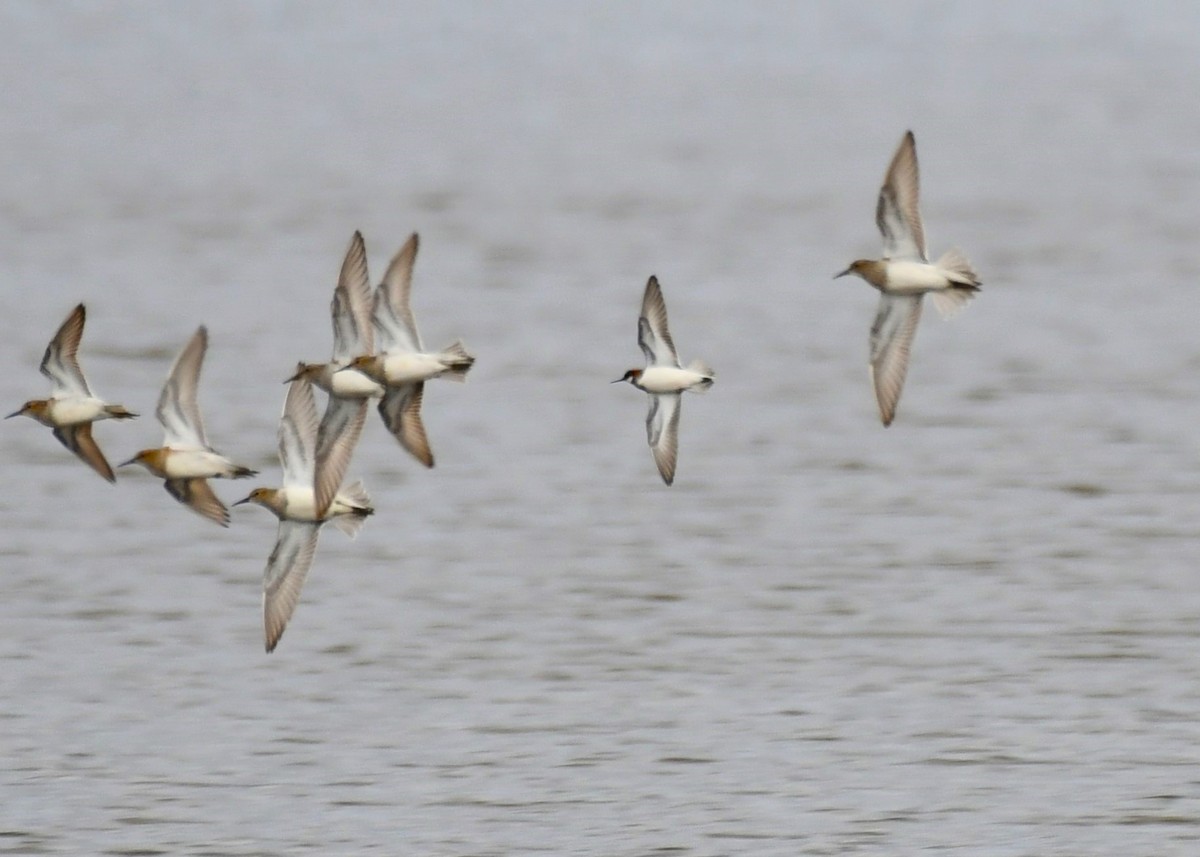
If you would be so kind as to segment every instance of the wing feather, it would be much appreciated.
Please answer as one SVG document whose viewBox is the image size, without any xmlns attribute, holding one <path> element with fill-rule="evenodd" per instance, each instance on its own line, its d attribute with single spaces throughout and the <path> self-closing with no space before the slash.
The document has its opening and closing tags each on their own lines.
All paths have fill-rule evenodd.
<svg viewBox="0 0 1200 857">
<path fill-rule="evenodd" d="M 371 319 L 371 289 L 366 258 L 365 246 L 361 233 L 356 231 L 345 256 L 331 304 L 331 315 L 334 335 L 333 362 L 344 365 L 357 356 L 371 353 L 373 348 L 373 329 Z"/>
<path fill-rule="evenodd" d="M 648 281 L 644 293 L 638 328 L 639 344 L 645 355 L 649 365 L 680 366 L 675 347 L 669 331 L 665 302 L 656 276 L 651 276 Z"/>
<path fill-rule="evenodd" d="M 164 428 L 165 436 L 164 445 L 171 447 L 187 447 L 208 448 L 202 419 L 197 400 L 198 381 L 208 343 L 206 326 L 201 325 L 174 362 L 160 396 L 156 412 L 156 416 Z"/>
<path fill-rule="evenodd" d="M 290 383 L 278 429 L 279 452 L 285 487 L 298 486 L 312 488 L 315 480 L 315 452 L 318 429 L 318 416 L 311 382 L 306 378 L 297 378 Z"/>
<path fill-rule="evenodd" d="M 322 516 L 340 489 L 354 451 L 360 438 L 365 421 L 368 404 L 368 399 L 346 399 L 330 396 L 317 433 L 315 464 L 315 500 L 318 516 Z"/>
<path fill-rule="evenodd" d="M 229 525 L 230 516 L 227 509 L 215 494 L 206 479 L 198 478 L 194 479 L 165 479 L 164 486 L 167 492 L 178 501 L 202 516 L 224 527 Z"/>
<path fill-rule="evenodd" d="M 680 394 L 660 394 L 651 396 L 651 404 L 647 419 L 648 442 L 652 449 L 655 461 L 661 476 L 667 485 L 671 485 L 675 476 L 678 441 L 678 428 L 681 400 Z"/>
<path fill-rule="evenodd" d="M 870 371 L 883 425 L 891 425 L 905 380 L 911 346 L 921 314 L 921 295 L 895 296 L 883 294 L 871 331 L 870 342 Z"/>
<path fill-rule="evenodd" d="M 86 310 L 82 303 L 77 305 L 60 327 L 46 348 L 40 367 L 41 373 L 52 381 L 53 389 L 52 395 L 56 397 L 67 396 L 91 397 L 92 394 L 77 360 L 77 353 L 81 340 L 86 319 Z"/>
<path fill-rule="evenodd" d="M 115 476 L 109 463 L 93 439 L 91 422 L 70 426 L 56 427 L 52 433 L 62 444 L 109 482 L 115 482 Z"/>
<path fill-rule="evenodd" d="M 876 221 L 883 238 L 884 257 L 890 259 L 927 261 L 925 240 L 919 206 L 919 172 L 914 135 L 909 130 L 902 140 L 890 164 L 877 202 Z"/>
<path fill-rule="evenodd" d="M 376 290 L 374 316 L 376 328 L 380 335 L 379 350 L 386 351 L 397 349 L 418 352 L 424 350 L 410 305 L 413 269 L 419 246 L 419 236 L 414 232 L 392 260 L 381 283 Z"/>
<path fill-rule="evenodd" d="M 421 415 L 424 383 L 418 382 L 387 389 L 378 406 L 379 412 L 387 428 L 410 454 L 427 467 L 434 467 L 434 459 L 427 438 Z"/>
<path fill-rule="evenodd" d="M 274 650 L 296 608 L 300 594 L 312 564 L 319 536 L 319 524 L 282 520 L 279 524 L 276 544 L 264 569 L 263 604 L 265 647 L 268 653 Z"/>
</svg>

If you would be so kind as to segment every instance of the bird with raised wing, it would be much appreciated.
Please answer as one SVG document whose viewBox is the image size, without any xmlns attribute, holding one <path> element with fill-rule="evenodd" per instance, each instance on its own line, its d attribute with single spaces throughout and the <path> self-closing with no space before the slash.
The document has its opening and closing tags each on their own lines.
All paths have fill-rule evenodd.
<svg viewBox="0 0 1200 857">
<path fill-rule="evenodd" d="M 413 268 L 419 245 L 419 237 L 415 232 L 395 256 L 375 293 L 373 316 L 377 336 L 376 353 L 360 355 L 350 363 L 350 369 L 357 370 L 387 388 L 377 408 L 384 423 L 405 449 L 428 468 L 435 464 L 420 414 L 425 381 L 435 378 L 464 381 L 475 360 L 460 340 L 437 352 L 425 352 L 410 305 Z"/>
<path fill-rule="evenodd" d="M 356 231 L 344 258 L 330 307 L 334 342 L 331 360 L 325 363 L 301 363 L 289 382 L 306 378 L 330 396 L 317 433 L 315 498 L 318 510 L 326 509 L 340 487 L 362 432 L 369 400 L 385 395 L 384 387 L 357 370 L 346 368 L 354 357 L 373 351 L 372 301 L 365 246 L 361 233 Z"/>
<path fill-rule="evenodd" d="M 646 368 L 631 369 L 613 383 L 628 382 L 651 395 L 649 414 L 646 421 L 649 444 L 662 479 L 668 486 L 673 483 L 676 468 L 681 394 L 685 391 L 705 392 L 713 385 L 715 371 L 701 360 L 694 360 L 685 368 L 681 366 L 668 326 L 666 305 L 657 278 L 651 275 L 646 285 L 638 325 L 638 342 L 646 358 Z"/>
<path fill-rule="evenodd" d="M 223 526 L 229 526 L 229 512 L 207 483 L 209 478 L 243 478 L 255 475 L 257 471 L 234 463 L 214 450 L 207 441 L 197 399 L 198 381 L 208 342 L 206 328 L 201 325 L 175 360 L 159 398 L 156 415 L 165 430 L 162 447 L 142 450 L 120 466 L 139 464 L 156 476 L 165 480 L 164 487 L 173 498 L 202 516 Z"/>
<path fill-rule="evenodd" d="M 933 264 L 928 261 L 923 226 L 919 208 L 919 174 L 914 135 L 909 130 L 902 140 L 889 166 L 877 200 L 876 222 L 883 238 L 883 258 L 876 260 L 858 259 L 834 278 L 854 273 L 882 293 L 870 335 L 870 371 L 883 425 L 888 426 L 893 421 L 905 378 L 912 343 L 920 317 L 924 295 L 929 294 L 939 312 L 946 318 L 956 313 L 979 291 L 981 284 L 966 257 L 957 249 L 950 249 Z"/>
<path fill-rule="evenodd" d="M 263 585 L 263 605 L 265 646 L 268 653 L 274 650 L 294 611 L 314 558 L 321 526 L 328 521 L 354 538 L 366 517 L 374 513 L 370 500 L 360 481 L 342 491 L 337 490 L 326 508 L 319 507 L 313 486 L 322 482 L 317 456 L 318 418 L 311 382 L 305 378 L 296 378 L 289 386 L 278 430 L 279 453 L 283 474 L 283 485 L 279 488 L 256 488 L 245 498 L 234 504 L 254 503 L 270 510 L 279 520 L 276 543 L 265 567 Z"/>
<path fill-rule="evenodd" d="M 68 316 L 46 348 L 40 366 L 40 372 L 51 381 L 52 389 L 50 398 L 31 400 L 6 417 L 28 416 L 53 429 L 52 433 L 56 439 L 109 482 L 116 482 L 113 470 L 93 438 L 92 422 L 108 419 L 130 419 L 138 416 L 121 405 L 107 403 L 93 394 L 78 362 L 77 355 L 86 319 L 86 309 L 80 303 Z"/>
</svg>

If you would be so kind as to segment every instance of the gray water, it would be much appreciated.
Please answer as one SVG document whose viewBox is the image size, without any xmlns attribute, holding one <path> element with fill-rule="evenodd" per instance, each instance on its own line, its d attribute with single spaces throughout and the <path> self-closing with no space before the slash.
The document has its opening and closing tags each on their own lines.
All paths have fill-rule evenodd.
<svg viewBox="0 0 1200 857">
<path fill-rule="evenodd" d="M 278 479 L 274 432 L 290 367 L 329 354 L 328 300 L 351 231 L 363 229 L 376 275 L 411 231 L 421 231 L 413 305 L 430 344 L 462 336 L 479 359 L 467 385 L 430 384 L 424 409 L 438 468 L 421 471 L 371 417 L 353 466 L 379 508 L 356 542 L 327 531 L 299 608 L 275 655 L 262 653 L 259 579 L 276 527 L 264 510 L 239 506 L 227 531 L 184 511 L 140 470 L 105 485 L 29 419 L 1 423 L 0 854 L 895 855 L 931 851 L 998 856 L 1200 854 L 1200 581 L 1197 574 L 1200 224 L 1200 7 L 1079 1 L 1062 3 L 365 5 L 16 3 L 0 5 L 0 400 L 6 413 L 47 388 L 36 367 L 50 334 L 79 300 L 90 310 L 81 359 L 97 392 L 144 415 L 95 430 L 114 463 L 161 438 L 152 411 L 170 360 L 201 321 L 212 333 L 200 394 L 212 443 L 264 472 L 259 481 L 216 485 L 227 502 Z M 864 366 L 874 291 L 833 273 L 879 249 L 872 213 L 883 170 L 906 127 L 917 133 L 930 251 L 962 246 L 986 283 L 979 301 L 948 324 L 926 312 L 896 424 L 881 428 Z M 677 484 L 662 486 L 644 439 L 645 395 L 607 382 L 642 360 L 634 338 L 641 290 L 649 273 L 661 278 L 679 351 L 717 367 L 715 389 L 684 401 Z"/>
</svg>

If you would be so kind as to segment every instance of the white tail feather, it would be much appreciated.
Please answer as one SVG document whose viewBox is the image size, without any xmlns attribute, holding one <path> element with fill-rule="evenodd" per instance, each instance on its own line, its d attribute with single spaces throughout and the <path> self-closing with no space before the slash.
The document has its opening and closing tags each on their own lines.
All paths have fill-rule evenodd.
<svg viewBox="0 0 1200 857">
<path fill-rule="evenodd" d="M 372 509 L 371 499 L 367 493 L 361 480 L 357 480 L 352 484 L 342 489 L 338 494 L 341 499 L 352 505 L 366 509 Z"/>
<path fill-rule="evenodd" d="M 943 319 L 948 319 L 953 317 L 965 307 L 975 296 L 975 289 L 950 287 L 946 289 L 929 292 L 935 308 Z"/>
<path fill-rule="evenodd" d="M 458 340 L 441 351 L 438 358 L 448 368 L 441 377 L 454 381 L 465 382 L 467 373 L 475 362 L 475 357 L 468 352 L 462 341 Z"/>
<path fill-rule="evenodd" d="M 701 393 L 707 392 L 713 384 L 713 379 L 715 376 L 715 372 L 707 363 L 700 359 L 695 359 L 688 364 L 687 369 L 700 375 L 705 376 L 704 380 L 689 389 L 694 392 Z"/>
<path fill-rule="evenodd" d="M 961 251 L 956 248 L 952 248 L 942 255 L 937 262 L 936 265 L 951 281 L 964 286 L 977 287 L 981 284 L 969 261 Z"/>
<path fill-rule="evenodd" d="M 353 540 L 365 522 L 366 518 L 374 511 L 369 497 L 361 480 L 358 480 L 338 493 L 336 498 L 338 502 L 351 506 L 360 511 L 353 513 L 335 516 L 330 521 L 335 527 Z"/>
<path fill-rule="evenodd" d="M 365 515 L 350 514 L 346 515 L 341 515 L 331 519 L 332 525 L 352 539 L 356 538 L 366 519 Z"/>
<path fill-rule="evenodd" d="M 930 292 L 935 307 L 943 318 L 951 318 L 964 308 L 979 289 L 980 283 L 968 260 L 962 252 L 954 247 L 942 255 L 935 265 L 944 274 L 951 284 L 948 288 Z"/>
</svg>

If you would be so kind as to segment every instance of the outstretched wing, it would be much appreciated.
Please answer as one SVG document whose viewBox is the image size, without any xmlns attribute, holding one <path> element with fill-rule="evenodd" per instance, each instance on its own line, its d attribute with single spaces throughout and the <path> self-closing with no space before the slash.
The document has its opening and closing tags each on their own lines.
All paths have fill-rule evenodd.
<svg viewBox="0 0 1200 857">
<path fill-rule="evenodd" d="M 386 426 L 404 448 L 426 467 L 434 467 L 434 461 L 421 416 L 424 382 L 418 382 L 387 389 L 378 406 L 379 412 Z"/>
<path fill-rule="evenodd" d="M 228 527 L 230 517 L 227 509 L 215 494 L 206 479 L 197 478 L 193 479 L 165 479 L 164 487 L 173 498 L 202 516 L 224 527 Z"/>
<path fill-rule="evenodd" d="M 905 379 L 911 346 L 921 314 L 921 295 L 894 296 L 882 293 L 870 337 L 870 370 L 882 421 L 886 427 L 892 422 Z"/>
<path fill-rule="evenodd" d="M 380 336 L 378 346 L 380 351 L 400 350 L 418 352 L 423 350 L 422 344 L 410 306 L 413 267 L 419 247 L 419 236 L 414 232 L 393 259 L 376 291 L 374 311 L 374 321 Z"/>
<path fill-rule="evenodd" d="M 314 558 L 319 534 L 319 524 L 286 520 L 280 520 L 276 544 L 269 558 L 264 572 L 263 599 L 265 646 L 268 653 L 274 650 L 294 611 Z"/>
<path fill-rule="evenodd" d="M 92 434 L 92 423 L 82 423 L 78 425 L 58 427 L 54 428 L 52 433 L 56 439 L 109 482 L 115 482 L 115 477 L 110 465 L 94 440 Z"/>
<path fill-rule="evenodd" d="M 365 246 L 361 233 L 356 231 L 345 256 L 331 304 L 334 343 L 332 361 L 343 366 L 356 356 L 372 353 L 374 336 L 371 318 L 371 289 L 367 265 Z"/>
<path fill-rule="evenodd" d="M 322 516 L 339 491 L 364 426 L 368 403 L 367 399 L 346 399 L 330 396 L 317 433 L 315 475 L 315 500 L 318 516 Z"/>
<path fill-rule="evenodd" d="M 197 401 L 198 382 L 202 364 L 207 348 L 207 330 L 202 324 L 177 357 L 172 367 L 159 399 L 156 414 L 165 431 L 165 446 L 208 448 L 202 420 Z"/>
<path fill-rule="evenodd" d="M 678 440 L 678 428 L 681 398 L 679 393 L 652 395 L 650 408 L 647 419 L 648 442 L 652 449 L 656 464 L 665 483 L 671 485 L 675 476 Z"/>
<path fill-rule="evenodd" d="M 651 276 L 648 281 L 644 293 L 638 329 L 639 344 L 646 357 L 648 365 L 673 366 L 680 366 L 673 341 L 669 332 L 665 302 L 656 276 Z"/>
<path fill-rule="evenodd" d="M 86 319 L 86 312 L 83 304 L 79 304 L 62 324 L 46 348 L 40 367 L 41 373 L 52 381 L 53 388 L 52 395 L 56 397 L 67 396 L 91 397 L 91 392 L 77 360 L 77 355 Z"/>
<path fill-rule="evenodd" d="M 888 259 L 927 261 L 925 240 L 919 206 L 919 174 L 914 135 L 908 131 L 899 146 L 888 169 L 877 203 L 876 221 L 883 238 L 883 256 Z"/>
<path fill-rule="evenodd" d="M 315 452 L 318 429 L 318 417 L 311 382 L 306 378 L 297 378 L 290 383 L 278 429 L 279 452 L 285 487 L 313 487 L 315 479 Z"/>
</svg>

